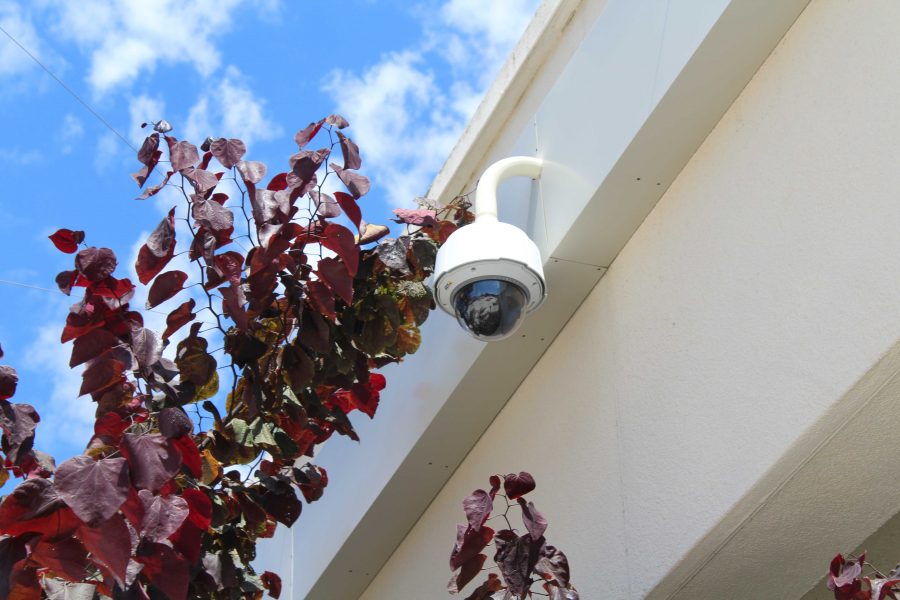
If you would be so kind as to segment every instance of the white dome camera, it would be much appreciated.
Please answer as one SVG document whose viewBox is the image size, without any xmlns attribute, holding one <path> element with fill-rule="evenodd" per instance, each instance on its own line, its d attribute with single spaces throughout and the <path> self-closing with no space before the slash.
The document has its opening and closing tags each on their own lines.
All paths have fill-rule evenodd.
<svg viewBox="0 0 900 600">
<path fill-rule="evenodd" d="M 452 233 L 437 254 L 434 275 L 436 299 L 441 308 L 455 317 L 462 327 L 475 338 L 484 341 L 501 340 L 513 334 L 523 322 L 525 315 L 538 308 L 547 296 L 540 253 L 535 243 L 518 227 L 497 221 L 496 190 L 501 181 L 512 176 L 540 177 L 542 161 L 529 157 L 513 157 L 499 161 L 487 169 L 478 183 L 475 200 L 475 222 Z"/>
</svg>

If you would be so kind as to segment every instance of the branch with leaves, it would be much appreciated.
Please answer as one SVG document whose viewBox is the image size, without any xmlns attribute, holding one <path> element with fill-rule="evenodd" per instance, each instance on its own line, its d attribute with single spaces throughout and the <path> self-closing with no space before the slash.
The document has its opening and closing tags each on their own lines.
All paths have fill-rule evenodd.
<svg viewBox="0 0 900 600">
<path fill-rule="evenodd" d="M 348 122 L 336 114 L 310 124 L 294 137 L 299 150 L 289 158 L 288 169 L 269 178 L 263 162 L 244 160 L 245 144 L 239 139 L 208 139 L 200 147 L 172 136 L 169 123 L 158 121 L 137 154 L 142 167 L 132 176 L 143 190 L 139 199 L 175 197 L 177 201 L 140 249 L 135 267 L 140 285 L 148 286 L 146 309 L 156 311 L 180 295 L 184 302 L 167 309 L 163 332 L 146 327 L 141 309 L 130 304 L 137 285 L 115 273 L 119 262 L 110 248 L 84 246 L 85 233 L 64 228 L 49 237 L 59 250 L 74 255 L 74 267 L 55 278 L 62 293 L 85 292 L 67 315 L 60 342 L 72 342 L 70 367 L 83 369 L 80 394 L 96 404 L 96 427 L 84 453 L 55 467 L 53 459 L 34 448 L 38 414 L 29 404 L 11 402 L 19 379 L 13 367 L 0 366 L 0 422 L 3 457 L 0 485 L 13 475 L 25 479 L 0 504 L 0 598 L 229 598 L 278 597 L 282 587 L 277 573 L 253 571 L 257 540 L 272 536 L 278 524 L 293 525 L 306 503 L 320 499 L 328 482 L 326 470 L 308 461 L 334 433 L 359 440 L 348 416 L 356 410 L 374 418 L 386 380 L 376 369 L 401 360 L 420 346 L 420 330 L 435 302 L 424 282 L 432 270 L 437 248 L 455 228 L 473 219 L 463 198 L 447 206 L 394 211 L 407 232 L 387 239 L 388 227 L 365 223 L 359 202 L 369 189 L 357 145 L 345 133 Z M 325 194 L 323 183 L 335 176 L 347 191 Z M 169 267 L 172 260 L 183 253 L 189 258 L 188 271 Z M 147 186 L 159 166 L 168 165 L 158 184 Z M 335 148 L 340 148 L 343 165 L 328 161 Z M 315 140 L 325 142 L 317 151 L 306 147 Z"/>
<path fill-rule="evenodd" d="M 528 472 L 503 476 L 495 475 L 490 477 L 490 492 L 479 488 L 462 501 L 467 523 L 457 525 L 457 539 L 450 556 L 450 568 L 454 572 L 448 584 L 448 591 L 455 595 L 483 571 L 487 556 L 483 551 L 491 542 L 495 546 L 494 562 L 501 575 L 489 572 L 487 580 L 479 585 L 465 600 L 520 600 L 543 595 L 553 600 L 579 600 L 579 595 L 571 584 L 568 560 L 564 553 L 546 542 L 544 535 L 548 525 L 547 519 L 524 496 L 534 490 L 537 484 Z M 526 532 L 520 536 L 509 520 L 510 509 L 518 508 Z M 501 518 L 504 528 L 497 531 L 486 525 L 487 521 Z M 505 506 L 502 513 L 491 516 L 498 498 L 503 499 Z M 532 590 L 533 585 L 540 582 L 544 592 Z"/>
<path fill-rule="evenodd" d="M 834 592 L 836 600 L 881 600 L 890 599 L 897 600 L 897 594 L 900 590 L 900 565 L 886 575 L 865 560 L 865 552 L 858 557 L 845 558 L 842 554 L 838 554 L 831 562 L 826 581 L 827 588 Z"/>
</svg>

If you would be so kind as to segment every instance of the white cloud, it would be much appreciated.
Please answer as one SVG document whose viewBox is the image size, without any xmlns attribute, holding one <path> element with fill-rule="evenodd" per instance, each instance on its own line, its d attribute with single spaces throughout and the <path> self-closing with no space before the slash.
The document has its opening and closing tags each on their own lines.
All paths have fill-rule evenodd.
<svg viewBox="0 0 900 600">
<path fill-rule="evenodd" d="M 97 147 L 94 158 L 94 167 L 98 172 L 103 173 L 111 166 L 116 156 L 122 151 L 119 145 L 121 143 L 117 136 L 110 131 L 98 138 Z"/>
<path fill-rule="evenodd" d="M 128 132 L 128 136 L 134 145 L 140 146 L 150 131 L 145 128 L 141 128 L 141 124 L 155 122 L 165 118 L 165 102 L 160 98 L 154 98 L 144 94 L 131 98 L 129 105 L 130 124 Z"/>
<path fill-rule="evenodd" d="M 42 162 L 44 158 L 43 154 L 39 151 L 34 149 L 28 150 L 23 150 L 17 147 L 12 148 L 0 148 L 0 162 L 25 166 L 36 164 Z"/>
<path fill-rule="evenodd" d="M 16 2 L 0 1 L 0 26 L 33 54 L 40 59 L 42 55 L 42 46 L 29 16 Z M 6 76 L 19 74 L 36 66 L 32 59 L 5 35 L 0 34 L 0 76 Z"/>
<path fill-rule="evenodd" d="M 60 149 L 63 154 L 69 154 L 73 152 L 75 144 L 80 141 L 84 133 L 84 126 L 81 120 L 74 115 L 70 113 L 65 115 L 58 134 L 58 140 L 60 145 Z"/>
<path fill-rule="evenodd" d="M 416 196 L 422 195 L 448 155 L 509 52 L 529 21 L 537 5 L 538 0 L 448 0 L 436 11 L 423 15 L 423 37 L 416 46 L 383 55 L 379 62 L 360 73 L 343 70 L 332 71 L 323 87 L 336 104 L 336 109 L 351 122 L 351 134 L 361 147 L 364 171 L 387 191 L 389 201 L 396 205 L 409 205 Z M 434 72 L 446 68 L 451 72 L 449 81 L 438 80 Z"/>
<path fill-rule="evenodd" d="M 132 82 L 144 72 L 152 72 L 159 67 L 187 63 L 204 76 L 210 75 L 220 64 L 220 55 L 213 41 L 230 28 L 234 11 L 241 4 L 241 0 L 158 0 L 152 3 L 141 0 L 82 0 L 76 3 L 69 0 L 50 0 L 49 4 L 56 9 L 52 15 L 55 34 L 64 39 L 73 41 L 91 54 L 91 63 L 87 78 L 95 94 L 99 95 Z"/>
<path fill-rule="evenodd" d="M 81 381 L 81 368 L 73 369 L 68 366 L 72 347 L 71 343 L 61 344 L 59 340 L 62 326 L 57 323 L 41 327 L 35 340 L 29 347 L 24 366 L 34 373 L 39 373 L 48 378 L 51 390 L 49 395 L 35 405 L 41 417 L 36 446 L 40 449 L 57 455 L 57 460 L 65 459 L 59 452 L 76 453 L 81 451 L 93 435 L 94 416 L 96 407 L 89 397 L 78 398 Z"/>
<path fill-rule="evenodd" d="M 265 100 L 256 96 L 246 82 L 242 73 L 234 67 L 228 67 L 218 84 L 212 89 L 204 93 L 190 110 L 184 129 L 184 137 L 198 144 L 208 136 L 219 137 L 234 137 L 242 139 L 249 147 L 254 141 L 274 139 L 282 135 L 282 129 L 267 117 L 265 111 Z"/>
</svg>

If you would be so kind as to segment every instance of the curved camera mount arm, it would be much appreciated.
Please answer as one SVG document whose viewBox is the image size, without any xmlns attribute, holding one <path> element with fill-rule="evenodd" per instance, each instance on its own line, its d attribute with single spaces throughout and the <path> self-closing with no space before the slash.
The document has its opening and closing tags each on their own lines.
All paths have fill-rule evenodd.
<svg viewBox="0 0 900 600">
<path fill-rule="evenodd" d="M 517 156 L 503 159 L 496 162 L 486 169 L 476 186 L 475 203 L 475 213 L 476 221 L 497 222 L 497 199 L 496 195 L 499 184 L 506 179 L 515 176 L 526 176 L 537 180 L 541 174 L 543 163 L 541 159 L 524 156 Z"/>
</svg>

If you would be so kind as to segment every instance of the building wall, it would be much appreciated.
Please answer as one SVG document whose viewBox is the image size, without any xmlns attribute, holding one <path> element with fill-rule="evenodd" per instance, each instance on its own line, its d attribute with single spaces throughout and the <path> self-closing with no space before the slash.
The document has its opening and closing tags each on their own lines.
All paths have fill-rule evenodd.
<svg viewBox="0 0 900 600">
<path fill-rule="evenodd" d="M 643 598 L 843 394 L 898 340 L 900 323 L 900 1 L 816 0 L 808 7 L 616 259 L 609 270 L 366 591 L 364 600 L 440 598 L 450 574 L 447 562 L 457 522 L 464 520 L 460 500 L 494 473 L 530 470 L 539 484 L 533 500 L 549 520 L 548 540 L 569 554 L 574 580 L 585 598 Z M 822 568 L 837 549 L 823 548 Z"/>
</svg>

